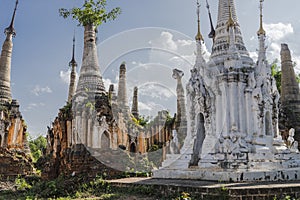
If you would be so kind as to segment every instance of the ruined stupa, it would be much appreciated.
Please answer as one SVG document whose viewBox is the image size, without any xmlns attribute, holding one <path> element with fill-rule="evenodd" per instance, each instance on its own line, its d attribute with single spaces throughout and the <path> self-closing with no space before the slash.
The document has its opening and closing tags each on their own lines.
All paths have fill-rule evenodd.
<svg viewBox="0 0 300 200">
<path fill-rule="evenodd" d="M 33 166 L 30 154 L 30 151 L 27 139 L 26 132 L 27 127 L 24 121 L 21 113 L 19 109 L 20 105 L 16 99 L 12 99 L 11 88 L 11 62 L 13 47 L 13 39 L 16 35 L 14 24 L 18 2 L 17 0 L 15 6 L 11 22 L 8 28 L 6 28 L 4 32 L 6 36 L 5 40 L 3 44 L 0 59 L 0 174 L 4 177 L 8 176 L 27 175 L 33 173 Z"/>
<path fill-rule="evenodd" d="M 295 140 L 297 140 L 299 145 L 300 139 L 300 95 L 299 84 L 296 77 L 294 68 L 291 56 L 291 53 L 287 44 L 281 44 L 281 96 L 280 100 L 281 104 L 281 111 L 279 119 L 279 126 L 280 130 L 284 130 L 286 132 L 291 128 L 295 128 Z M 287 134 L 284 135 L 287 137 Z"/>
<path fill-rule="evenodd" d="M 153 173 L 155 178 L 196 179 L 220 181 L 261 181 L 300 180 L 300 155 L 295 142 L 291 145 L 286 145 L 279 134 L 278 127 L 278 107 L 279 95 L 274 78 L 271 75 L 271 66 L 267 63 L 265 39 L 266 33 L 263 27 L 263 21 L 262 8 L 263 0 L 260 0 L 260 27 L 257 33 L 259 42 L 258 59 L 255 63 L 251 58 L 244 44 L 240 26 L 237 18 L 234 0 L 219 0 L 217 24 L 213 41 L 212 53 L 207 63 L 202 56 L 203 46 L 203 38 L 201 34 L 199 13 L 201 8 L 198 2 L 198 32 L 196 36 L 197 50 L 196 62 L 191 71 L 191 76 L 187 86 L 187 111 L 188 125 L 187 136 L 179 155 L 168 156 L 162 167 Z M 293 141 L 293 129 L 291 131 L 289 140 Z"/>
<path fill-rule="evenodd" d="M 97 55 L 96 42 L 96 27 L 88 24 L 84 28 L 84 45 L 82 61 L 77 88 L 72 100 L 72 111 L 73 115 L 72 126 L 72 144 L 83 144 L 89 147 L 96 148 L 100 148 L 103 146 L 118 148 L 111 142 L 113 137 L 110 133 L 116 132 L 113 129 L 117 127 L 113 122 L 111 109 L 109 105 L 109 101 L 107 93 L 104 86 L 101 74 Z"/>
</svg>

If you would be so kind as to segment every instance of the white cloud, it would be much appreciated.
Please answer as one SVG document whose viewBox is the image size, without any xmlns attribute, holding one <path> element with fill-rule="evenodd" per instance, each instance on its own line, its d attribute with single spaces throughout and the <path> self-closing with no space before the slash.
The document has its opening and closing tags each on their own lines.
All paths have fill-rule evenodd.
<svg viewBox="0 0 300 200">
<path fill-rule="evenodd" d="M 277 59 L 280 59 L 281 43 L 282 43 L 289 38 L 294 34 L 294 29 L 292 25 L 293 24 L 287 23 L 285 24 L 280 22 L 279 23 L 265 24 L 264 25 L 267 35 L 267 47 L 268 45 L 267 54 L 268 54 L 267 57 L 270 63 Z M 254 53 L 253 52 L 252 56 L 256 57 Z"/>
<path fill-rule="evenodd" d="M 257 52 L 249 52 L 250 57 L 254 60 L 257 60 L 258 58 L 258 56 Z"/>
<path fill-rule="evenodd" d="M 203 57 L 207 62 L 209 59 L 211 54 L 208 50 L 206 45 L 204 44 L 203 43 L 202 48 Z"/>
<path fill-rule="evenodd" d="M 192 66 L 195 62 L 195 58 L 196 58 L 194 53 L 190 55 L 175 56 L 169 59 L 170 62 L 172 62 L 172 64 L 178 68 L 178 67 L 180 68 L 184 68 L 187 63 L 187 62 L 191 64 Z"/>
<path fill-rule="evenodd" d="M 71 69 L 66 70 L 68 71 L 60 71 L 60 72 L 59 76 L 62 81 L 66 84 L 69 84 L 70 83 L 70 79 Z M 77 82 L 79 77 L 77 72 L 75 72 L 76 74 L 76 82 Z"/>
<path fill-rule="evenodd" d="M 166 50 L 176 51 L 178 49 L 178 45 L 176 43 L 173 39 L 173 34 L 169 32 L 163 31 L 160 36 L 160 37 L 154 40 L 152 40 L 148 43 L 150 44 L 154 47 L 162 48 Z"/>
<path fill-rule="evenodd" d="M 148 83 L 144 85 L 139 87 L 139 92 L 141 95 L 148 96 L 152 98 L 161 99 L 167 99 L 173 97 L 171 96 L 176 96 L 176 94 L 172 89 L 158 83 Z"/>
<path fill-rule="evenodd" d="M 193 40 L 189 48 L 190 48 L 190 52 L 192 52 L 192 53 L 188 55 L 186 54 L 180 54 L 180 56 L 175 56 L 171 58 L 170 57 L 170 61 L 176 66 L 183 67 L 185 64 L 186 66 L 186 61 L 192 65 L 194 65 L 196 57 L 196 44 Z M 203 44 L 202 47 L 202 53 L 203 57 L 207 62 L 209 59 L 211 54 L 208 50 L 205 44 Z"/>
<path fill-rule="evenodd" d="M 150 106 L 145 103 L 141 102 L 138 102 L 138 109 L 142 111 L 151 111 L 152 109 Z"/>
<path fill-rule="evenodd" d="M 118 85 L 113 83 L 112 82 L 110 79 L 104 79 L 103 77 L 103 81 L 105 89 L 108 90 L 111 84 L 112 85 L 113 84 L 114 85 L 114 89 L 116 92 L 117 86 Z"/>
<path fill-rule="evenodd" d="M 145 63 L 138 62 L 137 64 L 136 62 L 136 68 L 141 68 L 148 69 L 149 68 L 149 64 Z"/>
<path fill-rule="evenodd" d="M 269 57 L 270 60 L 271 58 L 271 61 L 275 61 L 273 60 L 278 59 L 280 58 L 280 54 L 281 46 L 280 42 L 276 43 L 277 42 L 274 42 L 270 44 L 268 54 L 269 54 L 268 58 Z"/>
<path fill-rule="evenodd" d="M 175 32 L 170 32 L 162 31 L 160 35 L 156 38 L 150 41 L 151 46 L 155 48 L 161 49 L 162 50 L 152 49 L 149 53 L 149 63 L 157 63 L 174 68 L 177 68 L 185 72 L 186 75 L 188 76 L 190 68 L 194 65 L 195 61 L 196 43 L 195 41 L 186 37 L 183 37 Z M 207 50 L 208 49 L 204 48 L 205 56 L 206 57 L 210 55 L 209 53 L 207 54 Z"/>
<path fill-rule="evenodd" d="M 69 84 L 70 80 L 70 76 L 71 70 L 67 70 L 69 71 L 60 71 L 60 74 L 59 75 L 61 79 L 64 83 Z"/>
<path fill-rule="evenodd" d="M 189 54 L 196 51 L 196 42 L 195 40 L 187 39 L 174 39 L 179 36 L 176 35 L 178 34 L 174 34 L 170 32 L 162 31 L 160 37 L 157 38 L 150 41 L 149 44 L 151 44 L 152 47 L 160 48 L 166 50 L 171 50 L 179 53 L 184 55 Z M 204 54 L 208 53 L 210 56 L 210 51 L 209 53 L 205 44 L 203 44 L 203 52 Z"/>
<path fill-rule="evenodd" d="M 41 102 L 39 103 L 29 103 L 24 110 L 24 112 L 25 112 L 36 109 L 42 107 L 46 106 L 44 105 L 46 104 Z"/>
<path fill-rule="evenodd" d="M 190 40 L 179 40 L 177 41 L 179 45 L 184 46 L 188 46 L 192 45 L 194 41 Z"/>
<path fill-rule="evenodd" d="M 276 24 L 264 24 L 267 34 L 268 38 L 272 41 L 278 41 L 289 35 L 294 33 L 294 30 L 291 24 L 290 23 L 286 24 L 280 22 Z"/>
<path fill-rule="evenodd" d="M 37 84 L 31 92 L 37 96 L 40 96 L 41 94 L 48 93 L 52 93 L 52 91 L 50 87 L 48 86 L 42 87 L 38 85 Z"/>
</svg>

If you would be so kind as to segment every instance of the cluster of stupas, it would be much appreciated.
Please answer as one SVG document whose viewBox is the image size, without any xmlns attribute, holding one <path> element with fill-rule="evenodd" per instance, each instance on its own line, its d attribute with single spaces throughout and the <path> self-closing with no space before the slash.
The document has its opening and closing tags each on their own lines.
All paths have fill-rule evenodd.
<svg viewBox="0 0 300 200">
<path fill-rule="evenodd" d="M 134 88 L 132 109 L 128 104 L 126 81 L 126 65 L 121 63 L 117 94 L 112 84 L 108 90 L 104 87 L 97 56 L 95 27 L 91 25 L 84 26 L 84 47 L 78 83 L 76 83 L 75 38 L 73 40 L 73 50 L 72 59 L 69 64 L 71 71 L 67 106 L 61 109 L 47 135 L 48 145 L 46 153 L 53 162 L 44 162 L 46 173 L 76 173 L 83 169 L 87 173 L 112 167 L 127 151 L 138 155 L 147 155 L 155 144 L 161 148 L 162 167 L 154 172 L 154 177 L 159 178 L 194 179 L 237 181 L 252 181 L 300 180 L 300 155 L 298 151 L 299 131 L 300 97 L 299 88 L 295 75 L 290 50 L 286 44 L 282 44 L 281 54 L 282 72 L 282 92 L 280 96 L 271 73 L 271 66 L 267 63 L 266 33 L 263 27 L 262 0 L 260 0 L 260 26 L 258 32 L 258 59 L 254 62 L 244 44 L 240 26 L 237 18 L 234 0 L 219 0 L 217 25 L 214 29 L 210 11 L 209 16 L 211 27 L 209 37 L 213 39 L 212 53 L 208 61 L 203 58 L 203 39 L 200 29 L 200 6 L 198 2 L 198 31 L 196 37 L 197 50 L 196 61 L 191 73 L 185 92 L 182 83 L 183 72 L 177 69 L 173 69 L 173 77 L 177 82 L 177 114 L 170 123 L 166 125 L 167 113 L 163 111 L 159 112 L 151 127 L 143 127 L 135 122 L 139 119 L 138 98 L 138 87 Z M 11 23 L 5 30 L 6 37 L 2 49 L 0 61 L 0 144 L 2 157 L 13 157 L 14 153 L 21 153 L 23 157 L 20 161 L 5 162 L 15 169 L 20 169 L 25 174 L 33 170 L 27 157 L 29 151 L 26 138 L 26 126 L 21 115 L 18 102 L 12 98 L 10 75 L 11 70 L 12 40 L 15 35 L 14 22 L 18 1 L 17 0 Z M 278 128 L 289 130 L 288 136 L 283 138 Z M 28 168 L 19 168 L 17 165 L 24 162 Z M 16 174 L 21 172 L 12 170 L 9 173 Z M 95 160 L 100 157 L 100 163 Z"/>
</svg>

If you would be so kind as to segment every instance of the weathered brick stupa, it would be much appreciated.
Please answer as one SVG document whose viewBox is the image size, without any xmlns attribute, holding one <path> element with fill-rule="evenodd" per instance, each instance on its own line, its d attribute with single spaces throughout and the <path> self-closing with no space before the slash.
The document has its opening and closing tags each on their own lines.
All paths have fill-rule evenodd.
<svg viewBox="0 0 300 200">
<path fill-rule="evenodd" d="M 77 64 L 74 58 L 75 46 L 73 41 L 73 50 L 72 59 L 69 64 L 72 69 L 70 76 L 70 81 L 68 99 L 67 105 L 60 110 L 58 116 L 49 128 L 47 137 L 48 141 L 46 156 L 40 160 L 40 165 L 43 166 L 43 176 L 47 178 L 54 178 L 61 174 L 69 175 L 83 173 L 90 177 L 105 173 L 110 176 L 114 176 L 121 171 L 126 171 L 133 168 L 140 171 L 147 170 L 148 173 L 151 166 L 137 164 L 139 160 L 143 161 L 147 156 L 155 163 L 161 163 L 165 154 L 168 150 L 172 132 L 178 132 L 179 142 L 171 144 L 173 149 L 179 149 L 181 132 L 186 128 L 185 113 L 185 109 L 179 107 L 182 111 L 181 117 L 176 120 L 177 125 L 175 125 L 175 119 L 169 117 L 167 111 L 160 111 L 151 124 L 142 126 L 138 122 L 139 118 L 138 105 L 138 87 L 134 89 L 133 103 L 131 112 L 128 103 L 126 82 L 126 67 L 125 63 L 120 64 L 119 73 L 118 93 L 115 92 L 114 85 L 111 85 L 107 93 L 105 90 L 98 62 L 96 43 L 96 34 L 94 26 L 85 26 L 84 35 L 84 48 L 79 78 L 76 90 L 74 90 L 75 80 L 75 68 Z M 181 80 L 181 76 L 178 72 L 178 87 L 181 92 L 180 104 L 184 104 L 184 95 Z"/>
<path fill-rule="evenodd" d="M 295 128 L 295 139 L 299 145 L 300 139 L 300 95 L 299 84 L 297 81 L 292 60 L 290 51 L 287 44 L 282 44 L 281 47 L 281 96 L 280 100 L 281 104 L 279 123 L 280 130 L 287 132 L 291 128 Z M 288 137 L 287 133 L 285 136 Z"/>
<path fill-rule="evenodd" d="M 14 28 L 14 23 L 18 2 L 17 0 L 16 3 L 11 22 L 9 27 L 5 29 L 6 38 L 3 44 L 1 53 L 0 62 L 0 174 L 5 177 L 6 176 L 12 176 L 32 174 L 33 170 L 33 166 L 31 162 L 30 151 L 27 140 L 26 135 L 26 126 L 21 114 L 19 110 L 19 105 L 18 100 L 12 99 L 11 88 L 11 59 L 12 55 L 13 45 L 12 39 L 16 36 L 16 32 Z"/>
<path fill-rule="evenodd" d="M 263 0 L 260 0 L 260 26 L 257 33 L 259 43 L 258 60 L 253 62 L 244 44 L 240 27 L 237 17 L 234 0 L 219 0 L 217 25 L 213 39 L 212 53 L 208 62 L 204 60 L 202 55 L 203 43 L 203 38 L 200 31 L 200 20 L 199 16 L 200 6 L 198 2 L 198 32 L 196 36 L 197 50 L 196 62 L 191 72 L 191 77 L 187 85 L 187 102 L 188 130 L 184 145 L 179 154 L 178 159 L 165 161 L 162 168 L 154 172 L 154 178 L 196 179 L 222 181 L 261 181 L 300 180 L 300 155 L 297 148 L 297 143 L 286 145 L 278 131 L 278 107 L 279 95 L 274 78 L 271 75 L 271 66 L 267 63 L 265 39 L 266 33 L 263 27 Z M 293 129 L 290 133 L 290 141 L 293 141 Z M 283 51 L 287 51 L 284 46 Z"/>
</svg>

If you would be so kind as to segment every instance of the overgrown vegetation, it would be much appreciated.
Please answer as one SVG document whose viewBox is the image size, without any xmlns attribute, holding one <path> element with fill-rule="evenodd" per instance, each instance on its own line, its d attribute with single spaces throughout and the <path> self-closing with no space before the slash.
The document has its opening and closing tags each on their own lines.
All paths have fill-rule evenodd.
<svg viewBox="0 0 300 200">
<path fill-rule="evenodd" d="M 176 200 L 192 200 L 192 198 L 191 198 L 189 193 L 183 192 L 182 192 L 180 196 L 175 199 Z"/>
<path fill-rule="evenodd" d="M 121 13 L 121 9 L 119 7 L 115 8 L 108 12 L 107 12 L 106 8 L 107 4 L 107 0 L 86 0 L 81 8 L 75 7 L 71 9 L 67 9 L 63 8 L 59 9 L 60 16 L 64 17 L 65 18 L 72 17 L 72 19 L 77 20 L 79 24 L 78 25 L 80 26 L 93 25 L 97 27 L 104 23 L 108 21 L 113 20 Z"/>
<path fill-rule="evenodd" d="M 97 177 L 92 180 L 87 180 L 85 176 L 65 177 L 61 176 L 54 180 L 43 180 L 39 177 L 26 177 L 28 178 L 17 177 L 15 181 L 11 183 L 10 187 L 4 190 L 1 187 L 0 194 L 0 200 L 13 199 L 89 199 L 112 200 L 122 199 L 125 200 L 129 199 L 152 200 L 158 199 L 163 200 L 226 200 L 230 199 L 227 187 L 221 186 L 220 188 L 216 188 L 215 192 L 211 192 L 211 194 L 206 194 L 202 199 L 200 194 L 195 191 L 190 193 L 178 190 L 176 191 L 171 189 L 158 191 L 158 187 L 154 185 L 140 185 L 138 184 L 128 185 L 124 187 L 115 185 L 105 180 L 101 177 Z M 277 196 L 270 194 L 268 199 L 281 200 L 300 200 L 292 195 L 284 194 Z"/>
<path fill-rule="evenodd" d="M 21 191 L 29 189 L 32 187 L 31 185 L 27 183 L 25 179 L 19 176 L 15 179 L 15 183 L 17 190 L 21 190 Z"/>
<path fill-rule="evenodd" d="M 35 139 L 31 139 L 29 142 L 29 146 L 31 151 L 32 158 L 34 163 L 43 155 L 43 151 L 46 149 L 47 141 L 45 137 L 41 136 L 39 136 L 39 137 Z"/>
<path fill-rule="evenodd" d="M 279 93 L 281 93 L 281 77 L 282 73 L 281 70 L 281 66 L 278 65 L 278 61 L 276 58 L 276 61 L 275 59 L 271 65 L 271 73 L 274 78 L 275 78 L 276 82 L 277 90 L 278 88 Z M 300 83 L 300 73 L 298 74 L 296 74 L 296 78 L 298 83 Z M 294 68 L 296 65 L 296 63 L 293 63 Z"/>
<path fill-rule="evenodd" d="M 272 63 L 271 68 L 271 73 L 273 77 L 274 77 L 276 81 L 276 85 L 279 92 L 280 94 L 281 92 L 281 70 L 280 66 L 277 65 L 277 60 L 276 60 Z"/>
<path fill-rule="evenodd" d="M 60 110 L 62 114 L 62 116 L 65 120 L 69 120 L 72 119 L 72 104 L 71 102 L 67 102 L 65 106 L 62 108 Z"/>
<path fill-rule="evenodd" d="M 144 127 L 148 124 L 150 120 L 149 121 L 150 117 L 140 116 L 139 116 L 137 120 L 133 115 L 131 115 L 132 121 L 137 125 L 143 126 Z"/>
<path fill-rule="evenodd" d="M 146 197 L 153 196 L 153 199 L 157 199 L 158 197 L 157 191 L 151 186 L 138 186 L 127 188 L 120 188 L 114 187 L 109 183 L 100 177 L 98 177 L 91 181 L 86 180 L 85 176 L 79 177 L 70 177 L 68 178 L 61 176 L 56 179 L 49 181 L 45 181 L 37 177 L 26 180 L 25 178 L 16 177 L 15 184 L 15 189 L 7 190 L 0 190 L 0 199 L 45 199 L 49 198 L 60 199 L 83 199 L 88 198 L 107 199 L 120 199 L 120 197 L 124 197 L 129 198 L 133 195 L 137 199 L 142 199 Z"/>
</svg>

